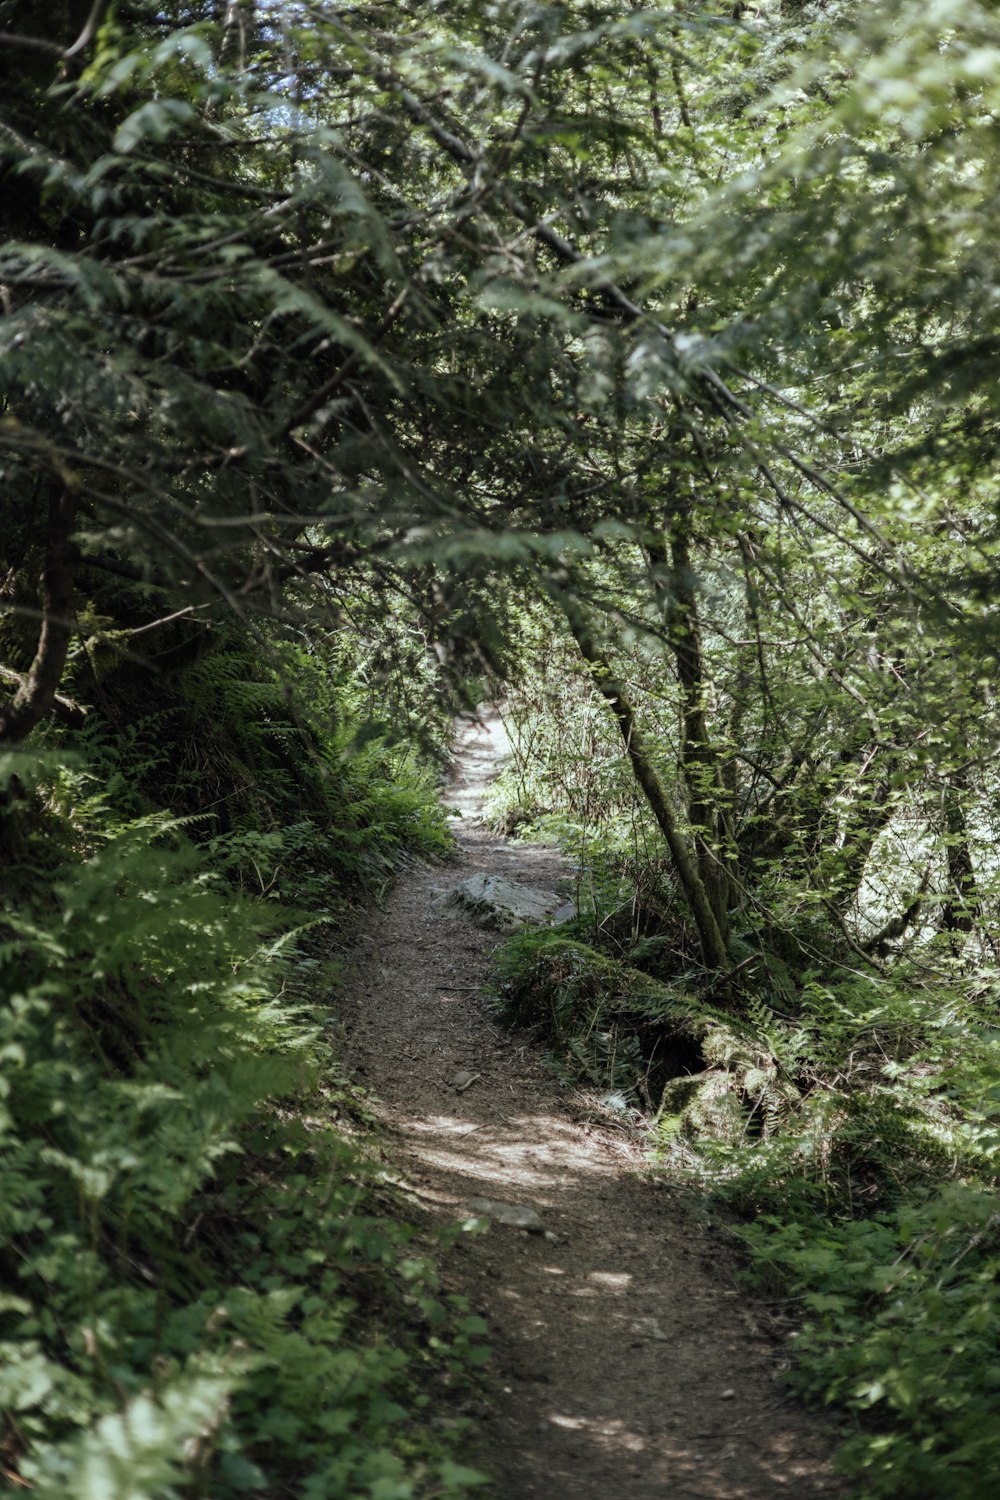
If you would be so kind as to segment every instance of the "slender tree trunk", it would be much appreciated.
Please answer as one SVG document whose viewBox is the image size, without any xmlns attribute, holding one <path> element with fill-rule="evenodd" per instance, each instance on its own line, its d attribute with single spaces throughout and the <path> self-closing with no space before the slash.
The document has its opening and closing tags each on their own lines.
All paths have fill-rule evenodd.
<svg viewBox="0 0 1000 1500">
<path fill-rule="evenodd" d="M 257 22 L 255 0 L 216 0 L 216 13 L 222 28 L 221 58 L 224 63 L 237 66 L 241 69 L 245 68 L 250 44 Z"/>
<path fill-rule="evenodd" d="M 610 706 L 618 723 L 634 775 L 665 838 L 677 876 L 691 909 L 698 931 L 706 967 L 723 971 L 729 965 L 725 939 L 693 854 L 686 841 L 673 808 L 636 722 L 635 712 L 622 683 L 616 677 L 598 645 L 579 605 L 564 598 L 563 604 L 570 628 L 598 689 Z"/>
<path fill-rule="evenodd" d="M 951 935 L 952 947 L 957 954 L 965 937 L 973 930 L 979 910 L 978 887 L 970 848 L 963 796 L 968 790 L 968 778 L 965 772 L 957 772 L 948 778 L 944 799 L 945 841 L 947 872 L 947 897 L 941 909 L 940 928 Z"/>
<path fill-rule="evenodd" d="M 728 911 L 733 902 L 734 847 L 730 793 L 717 748 L 709 733 L 705 707 L 706 686 L 699 614 L 694 582 L 687 511 L 680 509 L 673 513 L 668 553 L 663 543 L 655 542 L 646 547 L 661 600 L 681 691 L 683 743 L 681 761 L 688 793 L 689 819 L 695 840 L 699 873 L 724 940 L 728 937 Z"/>
</svg>

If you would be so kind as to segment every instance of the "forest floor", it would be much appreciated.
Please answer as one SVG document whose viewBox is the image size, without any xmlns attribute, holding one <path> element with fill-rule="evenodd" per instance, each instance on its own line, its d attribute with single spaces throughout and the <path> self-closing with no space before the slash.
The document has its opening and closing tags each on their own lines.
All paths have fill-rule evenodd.
<svg viewBox="0 0 1000 1500">
<path fill-rule="evenodd" d="M 558 1084 L 531 1038 L 500 1029 L 485 997 L 492 951 L 502 939 L 457 910 L 432 906 L 436 897 L 479 870 L 550 889 L 570 872 L 553 849 L 504 842 L 482 822 L 482 798 L 505 747 L 500 723 L 492 714 L 460 731 L 448 805 L 457 809 L 458 861 L 405 874 L 348 957 L 348 1064 L 388 1129 L 388 1153 L 410 1188 L 416 1218 L 449 1224 L 475 1216 L 469 1199 L 498 1200 L 537 1209 L 545 1233 L 530 1233 L 492 1220 L 488 1233 L 461 1235 L 442 1267 L 446 1290 L 464 1295 L 489 1324 L 492 1353 L 480 1394 L 466 1405 L 477 1435 L 471 1459 L 492 1476 L 495 1500 L 543 1496 L 548 1500 L 769 1500 L 769 1496 L 827 1497 L 841 1492 L 830 1462 L 837 1435 L 829 1421 L 796 1405 L 782 1385 L 788 1330 L 738 1284 L 739 1260 L 728 1237 L 680 1186 L 647 1169 L 636 1134 L 599 1111 L 595 1100 Z"/>
</svg>

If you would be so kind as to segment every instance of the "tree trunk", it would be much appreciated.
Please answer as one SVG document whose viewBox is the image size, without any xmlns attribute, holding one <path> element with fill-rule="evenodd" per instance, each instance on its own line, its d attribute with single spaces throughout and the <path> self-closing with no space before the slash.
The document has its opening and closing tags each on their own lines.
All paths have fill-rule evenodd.
<svg viewBox="0 0 1000 1500">
<path fill-rule="evenodd" d="M 622 683 L 615 676 L 606 658 L 597 645 L 581 608 L 576 602 L 563 599 L 563 605 L 570 628 L 598 689 L 615 714 L 634 775 L 665 838 L 677 876 L 689 904 L 698 930 L 704 961 L 707 967 L 723 971 L 729 966 L 725 939 L 694 857 L 685 839 L 670 801 L 636 722 L 634 710 Z"/>
<path fill-rule="evenodd" d="M 698 870 L 724 942 L 728 935 L 728 911 L 733 902 L 734 855 L 729 793 L 717 749 L 710 736 L 705 709 L 706 687 L 699 616 L 690 548 L 689 516 L 685 505 L 672 511 L 669 550 L 659 541 L 647 545 L 647 552 L 660 598 L 681 692 L 683 741 L 681 763 L 687 788 L 689 820 L 695 839 Z"/>
<path fill-rule="evenodd" d="M 965 936 L 973 930 L 979 910 L 978 888 L 970 848 L 963 796 L 968 790 L 968 775 L 960 770 L 948 778 L 944 799 L 945 843 L 947 870 L 947 897 L 941 909 L 940 929 L 950 934 L 953 951 L 959 953 Z"/>
</svg>

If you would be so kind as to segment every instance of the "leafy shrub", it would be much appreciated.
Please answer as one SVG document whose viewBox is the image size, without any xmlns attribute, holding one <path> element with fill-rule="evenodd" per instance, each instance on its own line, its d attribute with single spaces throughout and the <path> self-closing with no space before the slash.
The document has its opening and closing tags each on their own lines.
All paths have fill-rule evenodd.
<svg viewBox="0 0 1000 1500">
<path fill-rule="evenodd" d="M 764 1218 L 740 1230 L 754 1254 L 756 1275 L 800 1298 L 809 1315 L 796 1337 L 796 1386 L 808 1395 L 846 1405 L 858 1415 L 858 1429 L 842 1451 L 845 1467 L 865 1482 L 865 1495 L 921 1500 L 945 1494 L 958 1500 L 981 1500 L 985 1478 L 1000 1469 L 1000 1431 L 995 1420 L 1000 1391 L 1000 1202 L 995 1193 L 958 1182 L 914 1197 L 893 1212 L 857 1221 Z"/>
<path fill-rule="evenodd" d="M 335 918 L 357 894 L 378 892 L 409 853 L 442 857 L 452 848 L 432 771 L 415 756 L 389 744 L 383 735 L 358 736 L 358 725 L 340 704 L 351 696 L 350 685 L 322 673 L 320 665 L 305 652 L 276 646 L 274 664 L 262 663 L 248 646 L 222 633 L 207 636 L 197 659 L 159 679 L 156 709 L 146 712 L 146 686 L 132 663 L 102 680 L 100 702 L 82 734 L 71 737 L 66 749 L 85 758 L 75 771 L 63 763 L 60 810 L 83 830 L 109 809 L 119 818 L 166 807 L 187 819 L 189 836 L 206 844 L 214 866 L 244 892 Z"/>
</svg>

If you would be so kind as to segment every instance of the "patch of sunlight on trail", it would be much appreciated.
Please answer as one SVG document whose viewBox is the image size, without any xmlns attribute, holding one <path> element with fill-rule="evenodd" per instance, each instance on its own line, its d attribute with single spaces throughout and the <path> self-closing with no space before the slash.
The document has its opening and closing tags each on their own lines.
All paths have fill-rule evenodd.
<svg viewBox="0 0 1000 1500">
<path fill-rule="evenodd" d="M 598 1419 L 579 1416 L 571 1416 L 553 1413 L 548 1415 L 547 1420 L 555 1426 L 584 1433 L 597 1439 L 605 1447 L 619 1448 L 629 1452 L 643 1452 L 646 1447 L 646 1440 L 637 1433 L 629 1431 L 624 1422 L 618 1420 L 602 1421 Z"/>
<path fill-rule="evenodd" d="M 547 1114 L 520 1115 L 511 1117 L 499 1127 L 449 1115 L 403 1119 L 399 1124 L 415 1144 L 415 1156 L 426 1165 L 490 1182 L 507 1184 L 512 1191 L 556 1187 L 565 1183 L 568 1177 L 614 1175 L 614 1163 L 595 1156 L 575 1125 Z"/>
</svg>

